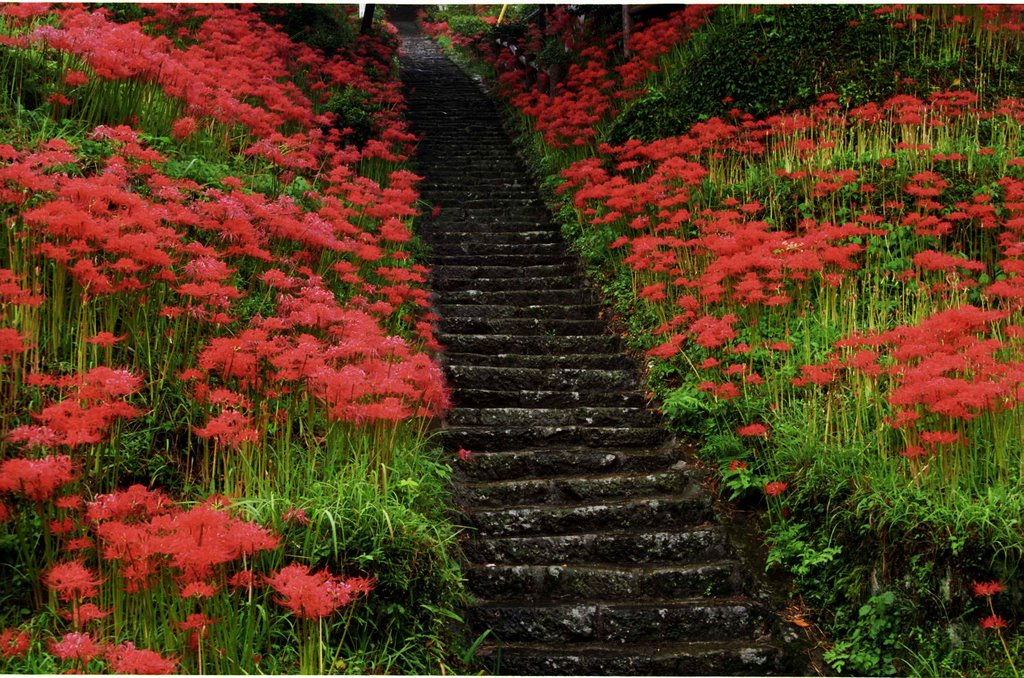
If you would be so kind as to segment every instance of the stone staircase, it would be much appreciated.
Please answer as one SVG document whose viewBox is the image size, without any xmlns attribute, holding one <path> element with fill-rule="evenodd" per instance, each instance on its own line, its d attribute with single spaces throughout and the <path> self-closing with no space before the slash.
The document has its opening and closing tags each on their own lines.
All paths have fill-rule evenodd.
<svg viewBox="0 0 1024 678">
<path fill-rule="evenodd" d="M 447 449 L 472 451 L 468 461 L 455 461 L 457 496 L 467 528 L 465 577 L 476 602 L 467 615 L 473 636 L 491 630 L 480 656 L 483 669 L 509 674 L 670 675 L 760 675 L 795 672 L 792 652 L 781 642 L 780 625 L 716 518 L 711 498 L 671 437 L 645 405 L 638 369 L 600 317 L 600 301 L 579 269 L 501 127 L 500 117 L 476 84 L 440 54 L 411 24 L 399 24 L 404 40 L 403 70 L 413 130 L 422 136 L 416 160 L 424 200 L 440 207 L 440 215 L 421 219 L 420 233 L 432 248 L 433 285 L 445 363 L 455 402 L 442 430 Z"/>
</svg>

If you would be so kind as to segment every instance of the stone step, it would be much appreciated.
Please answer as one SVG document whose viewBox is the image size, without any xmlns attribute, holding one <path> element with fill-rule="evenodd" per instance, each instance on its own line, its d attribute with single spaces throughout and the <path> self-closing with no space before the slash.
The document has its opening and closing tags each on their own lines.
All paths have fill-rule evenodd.
<svg viewBox="0 0 1024 678">
<path fill-rule="evenodd" d="M 439 332 L 438 341 L 446 348 L 446 354 L 461 353 L 472 353 L 494 355 L 512 354 L 529 355 L 565 355 L 593 353 L 598 354 L 619 353 L 622 347 L 620 338 L 611 335 L 591 336 L 522 336 L 500 335 L 449 335 Z"/>
<path fill-rule="evenodd" d="M 438 217 L 423 221 L 419 229 L 425 234 L 447 236 L 452 233 L 473 233 L 480 237 L 485 237 L 489 234 L 507 235 L 523 231 L 541 231 L 555 229 L 547 216 L 540 218 L 533 216 L 524 216 L 517 213 L 506 213 L 489 216 L 478 213 L 470 214 L 459 208 L 450 208 L 442 211 Z"/>
<path fill-rule="evenodd" d="M 789 668 L 781 649 L 769 643 L 738 640 L 673 643 L 658 642 L 632 643 L 625 647 L 610 647 L 604 644 L 586 643 L 505 643 L 499 646 L 486 644 L 477 654 L 478 663 L 496 675 L 651 676 L 736 676 L 803 675 L 802 671 Z"/>
<path fill-rule="evenodd" d="M 612 447 L 651 447 L 665 444 L 672 436 L 664 429 L 657 426 L 602 427 L 592 426 L 513 426 L 500 427 L 479 426 L 445 427 L 442 432 L 442 438 L 447 448 L 496 451 L 532 447 L 576 445 L 585 445 L 597 448 Z"/>
<path fill-rule="evenodd" d="M 490 319 L 532 319 L 595 320 L 601 311 L 601 305 L 594 303 L 589 304 L 561 305 L 479 305 L 457 304 L 436 304 L 433 310 L 443 318 L 452 319 L 469 319 L 479 317 Z"/>
<path fill-rule="evenodd" d="M 631 389 L 637 387 L 639 380 L 638 375 L 630 370 L 606 370 L 565 368 L 559 369 L 544 369 L 462 366 L 448 365 L 446 371 L 457 389 L 488 389 L 496 386 L 504 390 L 537 391 L 563 391 L 574 392 L 590 390 L 605 391 Z M 485 403 L 481 403 L 482 408 L 490 406 Z"/>
<path fill-rule="evenodd" d="M 570 447 L 520 450 L 497 452 L 473 452 L 468 460 L 454 462 L 454 476 L 464 483 L 505 482 L 545 482 L 549 479 L 565 479 L 569 487 L 578 482 L 581 474 L 595 474 L 599 476 L 608 476 L 612 474 L 647 474 L 661 472 L 671 467 L 681 467 L 683 463 L 680 452 L 676 447 L 665 446 L 654 449 L 610 449 L 600 450 L 582 447 Z M 599 477 L 594 484 L 600 483 Z"/>
<path fill-rule="evenodd" d="M 446 334 L 462 334 L 477 335 L 484 334 L 513 335 L 542 335 L 565 334 L 580 336 L 592 335 L 601 336 L 608 328 L 604 321 L 593 319 L 589 320 L 535 317 L 508 317 L 500 318 L 478 317 L 456 317 L 442 316 L 436 329 Z"/>
<path fill-rule="evenodd" d="M 542 242 L 538 243 L 524 242 L 515 242 L 507 243 L 453 240 L 446 240 L 431 246 L 433 259 L 444 256 L 478 256 L 507 255 L 551 255 L 566 256 L 566 249 L 562 243 L 556 242 Z"/>
<path fill-rule="evenodd" d="M 452 401 L 455 406 L 470 407 L 512 407 L 535 408 L 554 408 L 583 406 L 600 407 L 639 407 L 644 405 L 645 399 L 639 391 L 606 390 L 590 390 L 576 391 L 554 390 L 541 391 L 516 389 L 508 390 L 489 390 L 481 388 L 472 388 L 459 384 L 454 388 Z"/>
<path fill-rule="evenodd" d="M 504 201 L 538 201 L 539 197 L 536 189 L 525 184 L 511 185 L 498 184 L 487 187 L 476 185 L 469 187 L 463 185 L 435 183 L 428 187 L 420 183 L 418 187 L 422 198 L 433 204 L 439 205 L 443 210 L 447 207 L 458 207 L 465 199 L 476 200 L 486 199 L 491 197 Z"/>
<path fill-rule="evenodd" d="M 537 254 L 499 253 L 480 252 L 475 254 L 434 254 L 431 259 L 433 267 L 454 265 L 469 266 L 511 266 L 519 268 L 524 267 L 546 265 L 554 265 L 564 263 L 575 263 L 575 260 L 562 253 L 541 253 Z"/>
<path fill-rule="evenodd" d="M 515 305 L 520 306 L 543 305 L 571 305 L 581 303 L 591 303 L 596 301 L 596 294 L 589 289 L 541 289 L 537 290 L 509 290 L 487 291 L 473 290 L 453 291 L 445 293 L 443 300 L 445 304 L 460 305 Z"/>
<path fill-rule="evenodd" d="M 536 535 L 560 535 L 584 533 L 599 530 L 625 530 L 639 527 L 668 529 L 690 524 L 701 524 L 714 518 L 710 497 L 699 485 L 691 484 L 686 490 L 678 494 L 569 505 L 531 505 L 492 509 L 463 509 L 466 526 L 477 531 L 476 538 Z"/>
<path fill-rule="evenodd" d="M 532 278 L 560 277 L 572 275 L 578 273 L 578 267 L 573 263 L 520 266 L 467 265 L 461 264 L 436 264 L 432 266 L 432 275 L 433 279 L 446 278 Z M 460 295 L 452 295 L 447 296 L 446 303 L 460 303 Z M 574 292 L 578 295 L 580 290 L 564 290 L 561 298 L 565 298 L 570 292 Z M 476 298 L 479 295 L 461 295 Z M 521 295 L 521 298 L 528 299 L 528 295 Z"/>
<path fill-rule="evenodd" d="M 620 427 L 628 425 L 641 426 L 656 426 L 659 422 L 653 413 L 643 408 L 591 407 L 569 408 L 490 408 L 456 407 L 448 412 L 444 420 L 447 426 L 583 426 Z"/>
<path fill-rule="evenodd" d="M 603 531 L 580 534 L 476 538 L 463 544 L 463 551 L 468 562 L 488 564 L 546 565 L 554 563 L 587 562 L 654 564 L 671 563 L 692 563 L 733 558 L 734 552 L 723 529 L 716 524 L 679 530 L 659 531 Z"/>
<path fill-rule="evenodd" d="M 565 368 L 569 367 L 597 369 L 631 369 L 633 364 L 625 355 L 617 353 L 567 354 L 556 354 L 548 355 L 460 353 L 448 351 L 444 354 L 445 364 L 508 367 L 545 368 Z"/>
<path fill-rule="evenodd" d="M 475 247 L 483 246 L 487 247 L 498 245 L 555 244 L 565 250 L 561 235 L 555 230 L 542 230 L 494 232 L 483 234 L 478 232 L 464 231 L 447 231 L 442 233 L 431 229 L 420 229 L 422 238 L 431 244 L 434 249 L 443 244 L 456 244 L 460 246 L 467 245 Z"/>
<path fill-rule="evenodd" d="M 737 560 L 721 560 L 696 564 L 638 565 L 584 564 L 520 565 L 469 565 L 464 570 L 468 587 L 476 597 L 495 602 L 503 602 L 517 599 L 555 601 L 567 599 L 585 600 L 590 599 L 620 600 L 690 598 L 701 596 L 725 597 L 745 594 L 747 586 L 742 573 L 742 566 Z"/>
<path fill-rule="evenodd" d="M 490 278 L 435 278 L 432 283 L 433 290 L 440 293 L 441 300 L 446 300 L 448 292 L 473 291 L 482 294 L 507 291 L 521 292 L 530 291 L 544 291 L 554 289 L 576 289 L 586 295 L 584 299 L 593 299 L 593 295 L 585 290 L 582 286 L 582 280 L 579 274 L 563 276 L 550 276 L 541 278 L 525 277 Z"/>
<path fill-rule="evenodd" d="M 657 638 L 660 642 L 719 641 L 723 639 L 753 641 L 766 632 L 763 614 L 749 602 L 725 599 L 696 598 L 637 602 L 582 602 L 564 604 L 530 605 L 498 602 L 479 604 L 470 611 L 470 624 L 479 629 L 489 629 L 504 642 L 531 642 L 562 643 L 603 642 L 613 644 L 635 643 Z"/>
<path fill-rule="evenodd" d="M 500 507 L 513 507 L 524 504 L 566 504 L 574 502 L 616 499 L 628 497 L 634 498 L 685 492 L 696 481 L 683 469 L 654 473 L 630 472 L 601 475 L 581 475 L 479 482 L 464 481 L 456 490 L 461 504 L 471 508 Z"/>
</svg>

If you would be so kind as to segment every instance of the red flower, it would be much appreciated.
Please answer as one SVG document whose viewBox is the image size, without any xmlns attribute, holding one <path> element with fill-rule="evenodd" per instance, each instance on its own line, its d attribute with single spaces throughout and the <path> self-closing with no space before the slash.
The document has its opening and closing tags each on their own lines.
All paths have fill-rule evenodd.
<svg viewBox="0 0 1024 678">
<path fill-rule="evenodd" d="M 984 629 L 998 629 L 1005 628 L 1007 625 L 1005 620 L 998 615 L 993 614 L 989 616 L 985 617 L 980 620 L 980 626 Z"/>
<path fill-rule="evenodd" d="M 12 628 L 6 628 L 0 634 L 0 655 L 7 659 L 24 656 L 28 650 L 30 645 L 30 636 L 28 632 L 19 630 Z"/>
<path fill-rule="evenodd" d="M 972 585 L 972 591 L 975 596 L 988 598 L 993 596 L 1004 590 L 1004 587 L 1002 583 L 998 581 L 992 581 L 990 582 L 974 582 Z"/>
<path fill-rule="evenodd" d="M 155 651 L 144 649 L 137 649 L 132 642 L 126 642 L 109 648 L 106 653 L 106 658 L 110 665 L 110 670 L 115 673 L 123 674 L 150 675 L 161 675 L 174 673 L 178 660 L 171 658 L 165 658 Z"/>
<path fill-rule="evenodd" d="M 48 455 L 42 459 L 34 460 L 17 458 L 7 460 L 0 464 L 0 491 L 13 492 L 20 492 L 33 501 L 40 502 L 48 500 L 60 487 L 74 479 L 74 468 L 70 457 L 63 455 Z"/>
<path fill-rule="evenodd" d="M 81 600 L 95 596 L 98 592 L 98 586 L 104 581 L 96 578 L 95 574 L 79 562 L 74 561 L 54 565 L 45 576 L 44 581 L 47 587 L 52 591 L 56 592 L 60 600 L 67 601 Z"/>
<path fill-rule="evenodd" d="M 459 448 L 458 453 L 458 459 L 463 462 L 469 462 L 472 458 L 472 452 L 468 450 Z"/>
<path fill-rule="evenodd" d="M 103 653 L 103 645 L 96 643 L 88 633 L 72 632 L 67 634 L 59 641 L 50 641 L 50 652 L 61 660 L 79 660 L 83 663 L 83 667 L 87 669 L 89 661 Z"/>
<path fill-rule="evenodd" d="M 361 593 L 366 593 L 373 587 L 369 580 L 358 578 L 345 579 L 332 576 L 326 570 L 310 574 L 309 567 L 299 564 L 291 564 L 281 569 L 278 573 L 266 579 L 269 585 L 283 596 L 275 601 L 290 610 L 299 618 L 320 618 L 328 616 L 338 609 L 345 606 Z"/>
<path fill-rule="evenodd" d="M 788 484 L 784 482 L 776 481 L 765 484 L 764 491 L 767 496 L 773 497 L 777 496 L 788 489 Z"/>
<path fill-rule="evenodd" d="M 768 429 L 766 425 L 758 423 L 754 423 L 740 427 L 737 431 L 737 435 L 748 437 L 760 437 L 769 438 Z"/>
</svg>

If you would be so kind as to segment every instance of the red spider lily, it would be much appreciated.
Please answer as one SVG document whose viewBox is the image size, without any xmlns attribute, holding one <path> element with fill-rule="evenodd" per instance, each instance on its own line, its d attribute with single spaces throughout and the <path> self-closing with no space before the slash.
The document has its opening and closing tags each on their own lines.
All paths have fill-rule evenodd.
<svg viewBox="0 0 1024 678">
<path fill-rule="evenodd" d="M 1001 629 L 1007 627 L 1007 623 L 1000 615 L 992 614 L 981 619 L 979 623 L 982 629 Z"/>
<path fill-rule="evenodd" d="M 989 598 L 1003 591 L 1005 586 L 999 581 L 991 581 L 989 582 L 976 582 L 972 583 L 971 588 L 973 594 L 978 597 L 984 597 Z"/>
<path fill-rule="evenodd" d="M 73 606 L 71 610 L 61 612 L 61 617 L 71 622 L 76 629 L 81 629 L 90 622 L 110 616 L 111 612 L 107 610 L 103 610 L 93 603 L 86 602 L 79 605 Z"/>
<path fill-rule="evenodd" d="M 764 488 L 765 494 L 770 497 L 776 497 L 788 489 L 788 484 L 780 481 L 774 481 L 766 484 Z"/>
<path fill-rule="evenodd" d="M 177 666 L 178 660 L 174 658 L 166 658 L 154 651 L 146 649 L 137 649 L 131 641 L 107 648 L 105 656 L 113 673 L 143 675 L 164 675 L 174 673 Z"/>
<path fill-rule="evenodd" d="M 359 578 L 342 578 L 333 576 L 325 571 L 310 573 L 309 567 L 301 564 L 290 564 L 266 579 L 267 583 L 282 596 L 275 601 L 300 618 L 314 619 L 328 616 L 338 609 L 348 604 L 358 596 L 369 592 L 373 588 L 370 580 Z"/>
<path fill-rule="evenodd" d="M 741 427 L 736 431 L 739 436 L 769 438 L 768 426 L 758 423 L 753 423 Z"/>
<path fill-rule="evenodd" d="M 88 633 L 76 632 L 71 632 L 64 635 L 60 641 L 50 641 L 49 648 L 51 654 L 62 660 L 76 660 L 82 662 L 83 667 L 87 672 L 89 662 L 103 653 L 105 649 L 103 643 L 97 643 Z"/>
<path fill-rule="evenodd" d="M 95 573 L 78 561 L 72 561 L 54 565 L 44 577 L 44 582 L 49 589 L 57 594 L 60 600 L 69 601 L 79 601 L 98 595 L 98 587 L 104 580 L 97 579 Z"/>
<path fill-rule="evenodd" d="M 76 476 L 75 467 L 69 456 L 63 455 L 48 455 L 42 459 L 34 460 L 18 458 L 6 460 L 0 464 L 0 491 L 22 494 L 31 501 L 40 502 L 50 499 L 58 489 L 74 480 Z"/>
<path fill-rule="evenodd" d="M 472 458 L 472 452 L 466 449 L 460 448 L 457 453 L 458 460 L 462 462 L 469 462 Z"/>
<path fill-rule="evenodd" d="M 0 633 L 0 655 L 7 659 L 22 657 L 26 654 L 30 646 L 31 636 L 27 631 L 20 630 L 13 628 L 5 628 Z"/>
</svg>

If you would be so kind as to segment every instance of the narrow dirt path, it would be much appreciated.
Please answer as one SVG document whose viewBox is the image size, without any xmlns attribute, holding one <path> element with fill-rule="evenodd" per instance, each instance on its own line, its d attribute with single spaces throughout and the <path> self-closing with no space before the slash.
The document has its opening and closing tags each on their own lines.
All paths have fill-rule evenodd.
<svg viewBox="0 0 1024 678">
<path fill-rule="evenodd" d="M 421 221 L 421 234 L 432 248 L 433 283 L 446 367 L 456 402 L 445 423 L 445 446 L 473 452 L 469 462 L 457 462 L 456 494 L 471 532 L 465 548 L 468 585 L 477 600 L 468 617 L 474 632 L 493 631 L 483 653 L 487 668 L 508 674 L 665 675 L 792 673 L 791 658 L 779 639 L 778 626 L 713 512 L 712 502 L 672 438 L 645 407 L 638 371 L 600 316 L 600 306 L 500 125 L 500 117 L 482 91 L 410 24 L 399 24 L 404 40 L 403 72 L 413 131 L 422 136 L 416 158 L 424 199 L 441 213 Z"/>
</svg>

